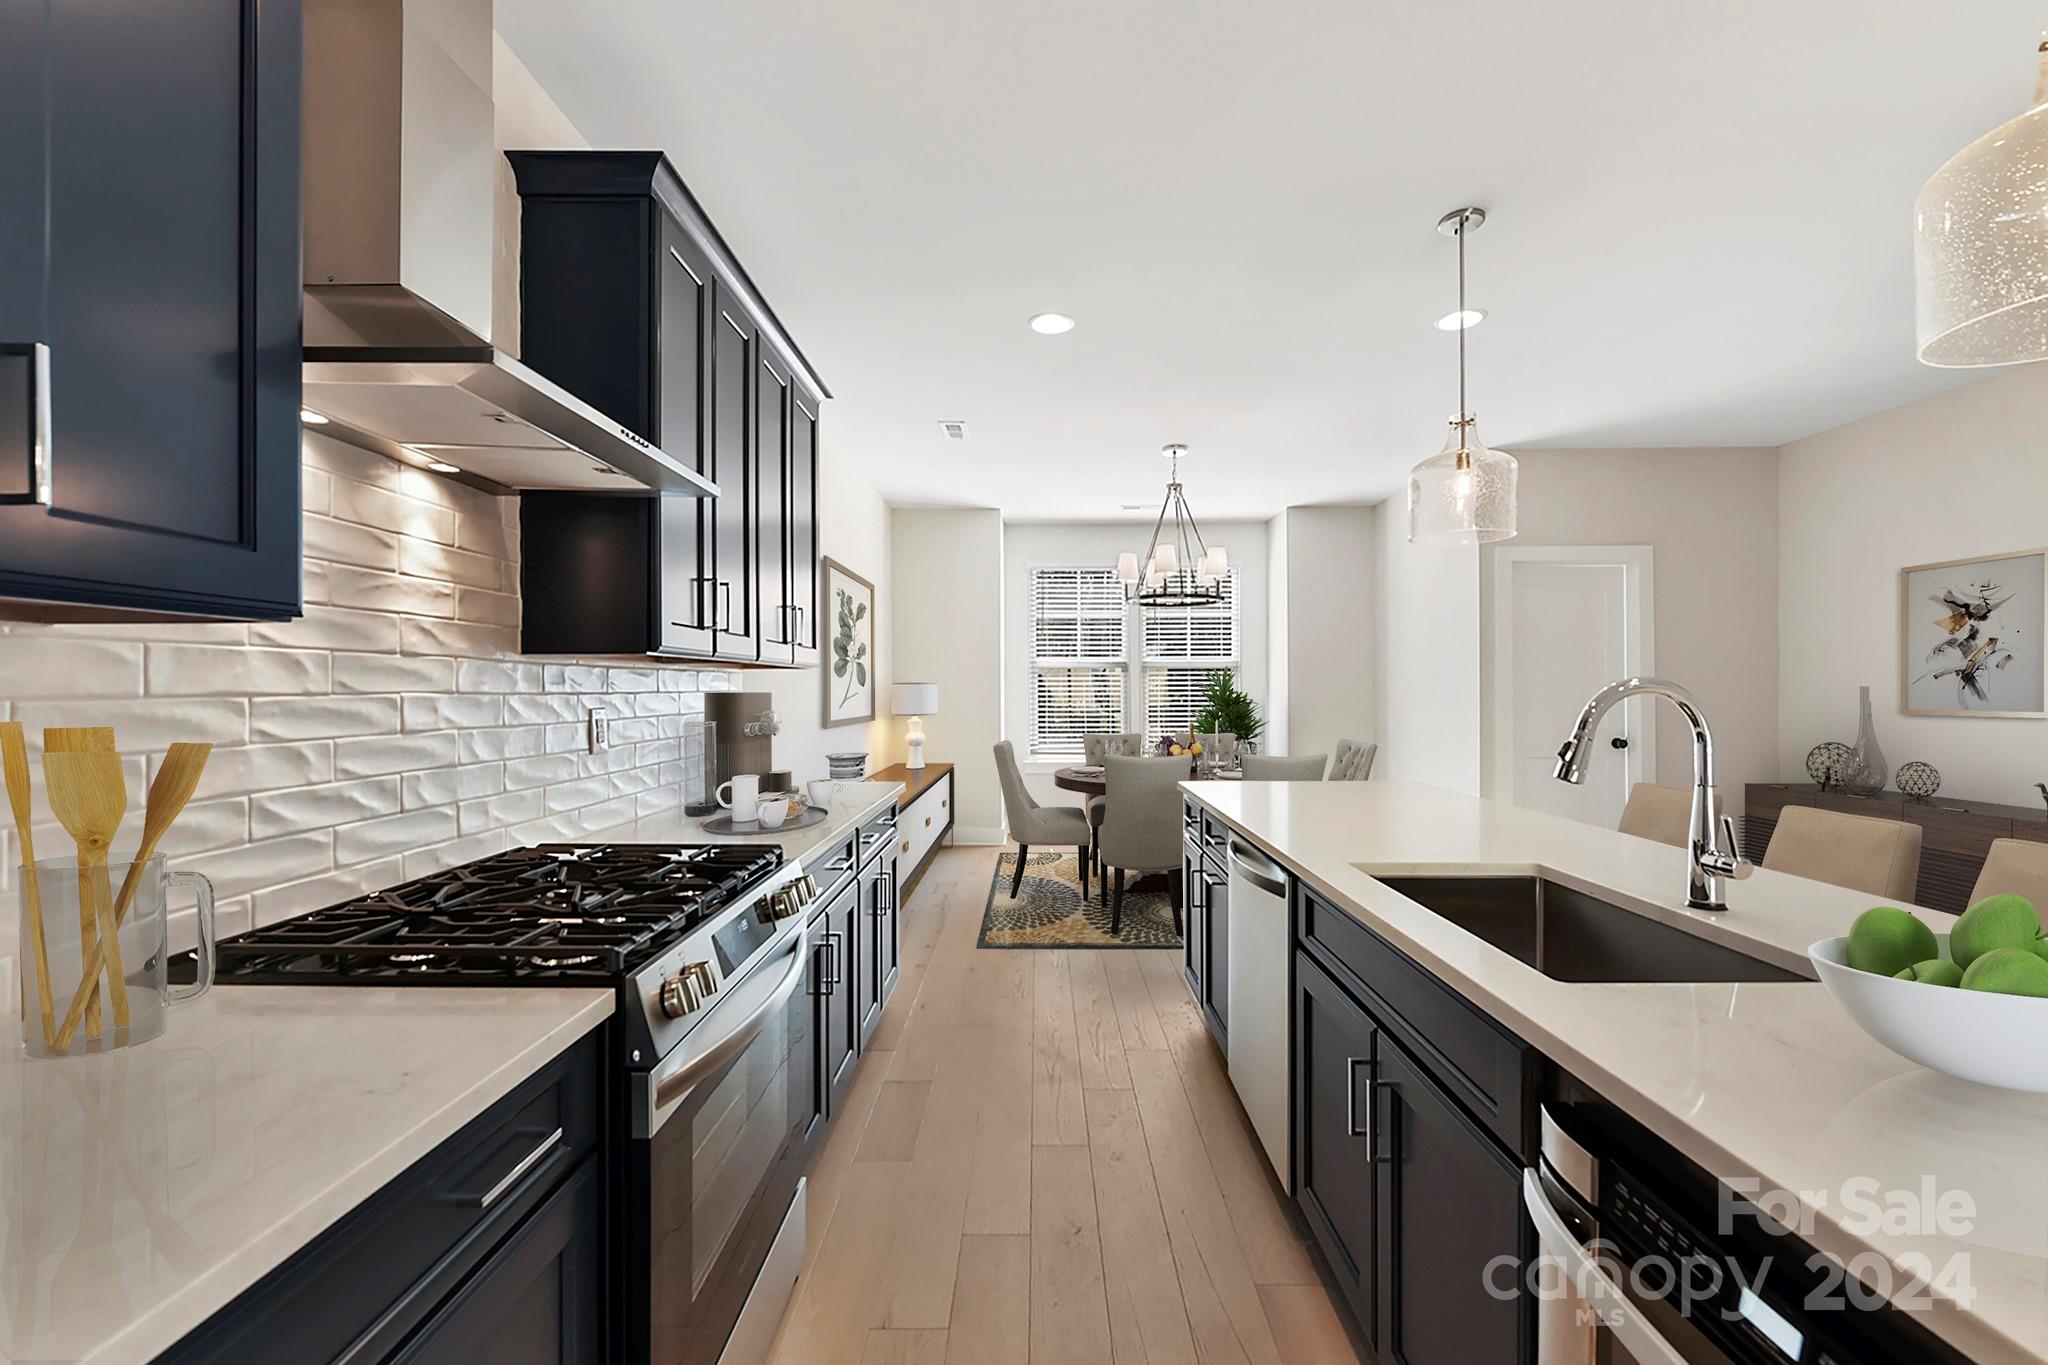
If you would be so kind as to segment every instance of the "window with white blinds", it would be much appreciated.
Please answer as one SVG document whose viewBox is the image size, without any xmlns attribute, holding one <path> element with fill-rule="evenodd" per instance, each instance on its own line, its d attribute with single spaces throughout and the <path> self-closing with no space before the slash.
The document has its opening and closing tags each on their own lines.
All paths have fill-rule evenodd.
<svg viewBox="0 0 2048 1365">
<path fill-rule="evenodd" d="M 1104 566 L 1051 566 L 1032 569 L 1032 669 L 1033 729 L 1030 748 L 1033 756 L 1064 757 L 1081 755 L 1084 735 L 1125 730 L 1128 649 L 1125 628 L 1127 609 L 1123 592 L 1112 568 Z"/>
<path fill-rule="evenodd" d="M 1233 668 L 1238 661 L 1236 575 L 1227 573 L 1220 581 L 1224 596 L 1218 605 L 1197 607 L 1145 607 L 1142 614 L 1145 729 L 1148 739 L 1190 731 L 1202 708 L 1208 673 L 1217 668 Z"/>
</svg>

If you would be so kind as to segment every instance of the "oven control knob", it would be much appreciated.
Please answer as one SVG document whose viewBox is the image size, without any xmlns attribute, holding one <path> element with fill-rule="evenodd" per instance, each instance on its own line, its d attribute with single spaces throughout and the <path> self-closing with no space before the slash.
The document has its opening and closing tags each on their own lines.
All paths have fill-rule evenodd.
<svg viewBox="0 0 2048 1365">
<path fill-rule="evenodd" d="M 816 884 L 810 874 L 806 873 L 799 876 L 794 883 L 795 887 L 799 890 L 803 901 L 807 902 L 815 899 L 818 893 Z"/>
<path fill-rule="evenodd" d="M 793 887 L 776 891 L 770 896 L 769 904 L 771 917 L 777 920 L 787 919 L 797 914 L 803 908 L 803 900 Z"/>
<path fill-rule="evenodd" d="M 695 987 L 700 1000 L 716 993 L 720 987 L 714 967 L 711 962 L 707 960 L 686 965 L 682 970 L 682 975 Z"/>
<path fill-rule="evenodd" d="M 678 1019 L 697 1010 L 701 1004 L 701 998 L 694 983 L 682 973 L 664 979 L 659 992 L 659 1002 L 662 1013 L 669 1019 Z"/>
</svg>

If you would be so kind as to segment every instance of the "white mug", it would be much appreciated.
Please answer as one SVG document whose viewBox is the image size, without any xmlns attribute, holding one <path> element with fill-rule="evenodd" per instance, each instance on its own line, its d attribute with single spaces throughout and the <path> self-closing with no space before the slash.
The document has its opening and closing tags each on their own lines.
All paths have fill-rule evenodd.
<svg viewBox="0 0 2048 1365">
<path fill-rule="evenodd" d="M 782 826 L 790 813 L 790 800 L 786 795 L 759 799 L 758 805 L 758 821 L 763 829 L 775 829 Z"/>
<path fill-rule="evenodd" d="M 760 778 L 758 774 L 739 774 L 719 786 L 716 793 L 718 804 L 731 812 L 734 820 L 741 823 L 752 823 L 759 819 L 759 790 Z"/>
<path fill-rule="evenodd" d="M 829 779 L 811 780 L 807 785 L 808 800 L 812 806 L 823 808 L 830 805 L 837 784 Z"/>
</svg>

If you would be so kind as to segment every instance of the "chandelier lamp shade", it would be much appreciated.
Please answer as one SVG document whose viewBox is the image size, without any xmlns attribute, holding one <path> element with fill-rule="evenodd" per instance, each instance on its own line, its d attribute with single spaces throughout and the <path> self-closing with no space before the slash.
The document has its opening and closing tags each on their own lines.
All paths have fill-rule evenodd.
<svg viewBox="0 0 2048 1365">
<path fill-rule="evenodd" d="M 1915 205 L 1916 332 L 1919 360 L 1931 366 L 1949 368 L 1982 367 L 2048 359 L 2048 34 L 2037 45 L 2037 80 L 2031 108 L 1958 151 L 1921 189 Z"/>
<path fill-rule="evenodd" d="M 1142 551 L 1119 554 L 1116 573 L 1127 597 L 1147 606 L 1184 607 L 1220 605 L 1224 599 L 1223 578 L 1228 570 L 1227 552 L 1221 547 L 1210 547 L 1204 542 L 1178 476 L 1178 461 L 1188 453 L 1184 444 L 1168 444 L 1160 452 L 1172 462 L 1166 493 L 1151 535 Z"/>
<path fill-rule="evenodd" d="M 1409 539 L 1412 543 L 1466 545 L 1503 541 L 1516 535 L 1517 499 L 1517 463 L 1511 455 L 1488 448 L 1478 436 L 1475 417 L 1467 404 L 1466 339 L 1470 326 L 1458 328 L 1459 406 L 1441 451 L 1412 468 L 1409 483 Z M 1458 253 L 1458 315 L 1466 314 L 1465 246 L 1467 237 L 1487 220 L 1483 208 L 1467 207 L 1452 211 L 1439 221 L 1438 231 L 1457 240 Z"/>
</svg>

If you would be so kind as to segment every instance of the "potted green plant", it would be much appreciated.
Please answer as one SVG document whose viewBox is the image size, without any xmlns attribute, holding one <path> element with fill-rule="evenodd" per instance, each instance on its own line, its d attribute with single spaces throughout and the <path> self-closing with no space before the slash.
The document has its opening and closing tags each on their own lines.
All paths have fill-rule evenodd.
<svg viewBox="0 0 2048 1365">
<path fill-rule="evenodd" d="M 1193 727 L 1197 733 L 1227 733 L 1236 735 L 1241 749 L 1252 752 L 1263 726 L 1257 701 L 1236 685 L 1234 669 L 1218 668 L 1207 674 L 1203 705 Z"/>
</svg>

